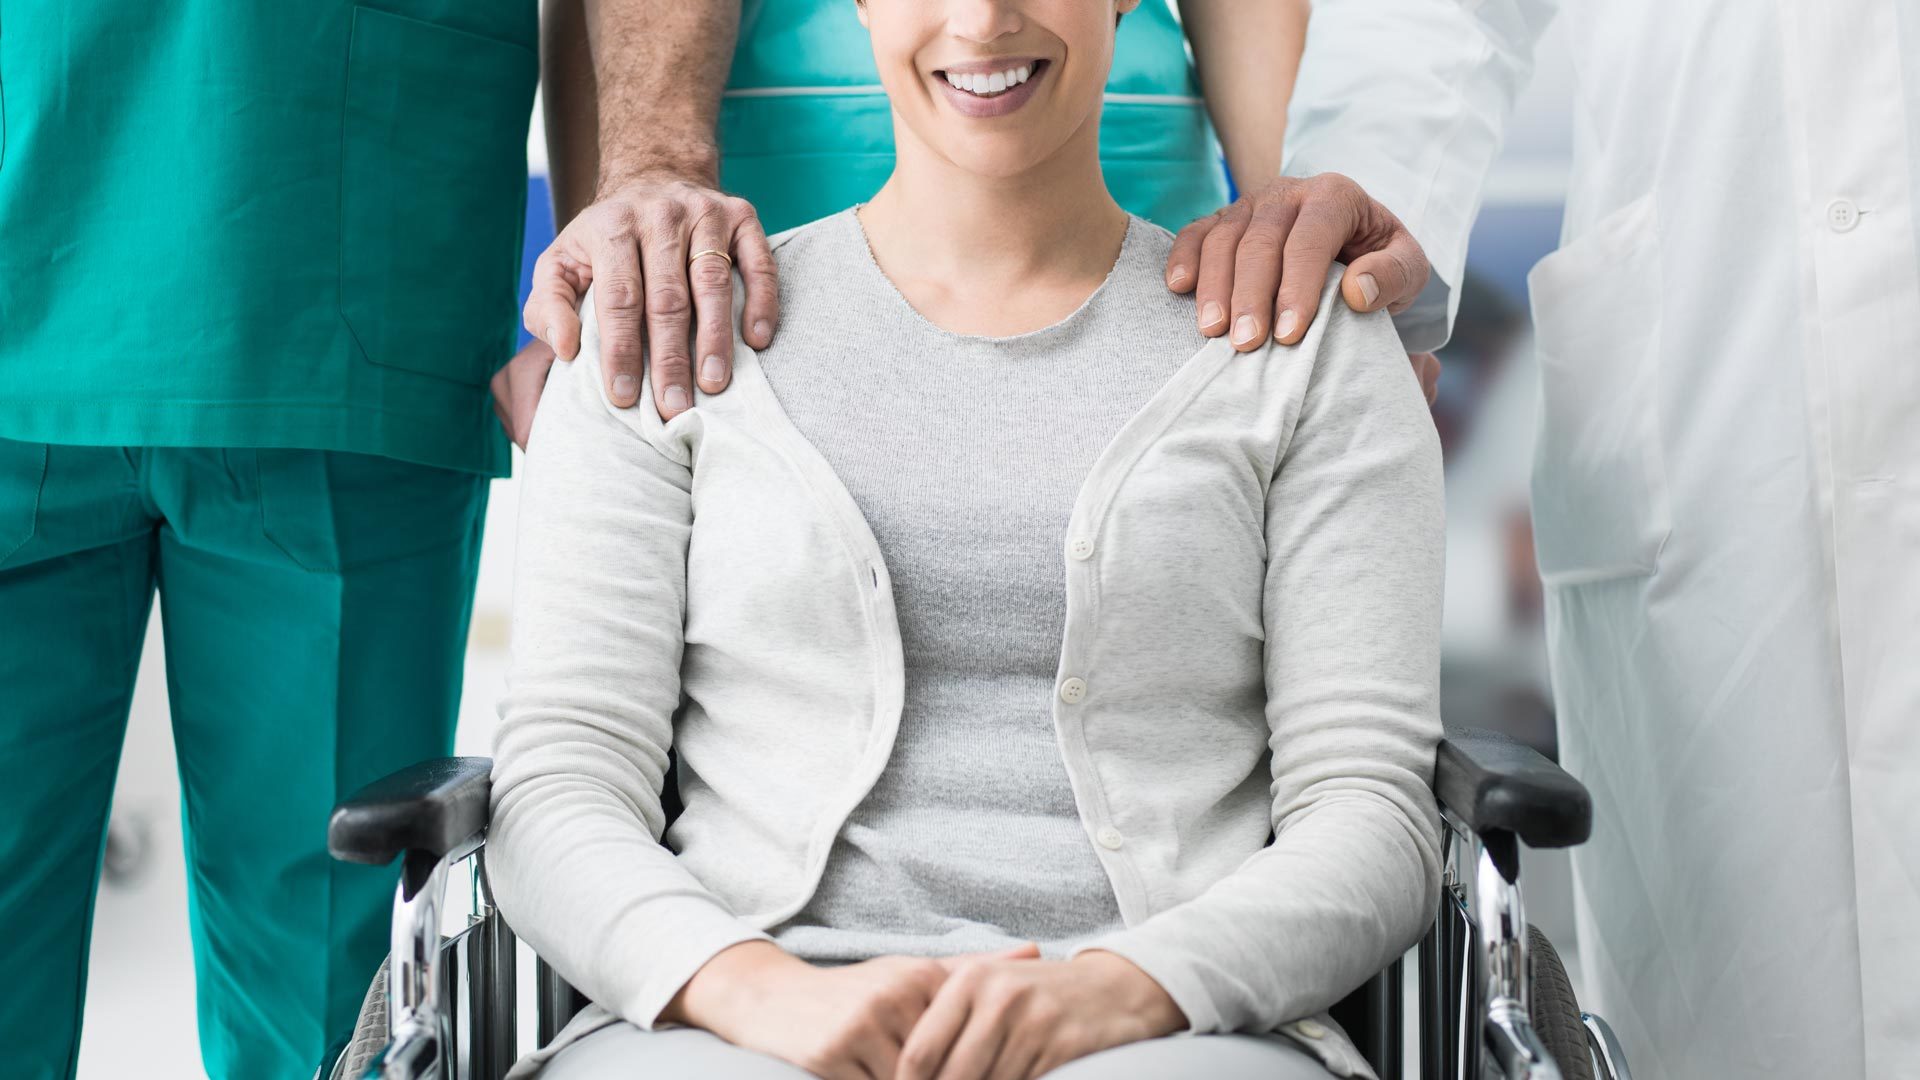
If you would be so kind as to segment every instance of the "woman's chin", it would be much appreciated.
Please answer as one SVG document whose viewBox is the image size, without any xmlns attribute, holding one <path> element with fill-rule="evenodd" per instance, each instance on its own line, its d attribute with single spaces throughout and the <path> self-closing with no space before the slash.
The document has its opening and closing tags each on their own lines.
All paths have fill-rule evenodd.
<svg viewBox="0 0 1920 1080">
<path fill-rule="evenodd" d="M 941 148 L 942 155 L 957 168 L 986 180 L 1006 181 L 1031 173 L 1048 159 L 1058 147 L 1034 145 L 1032 140 L 1005 134 L 949 139 Z"/>
</svg>

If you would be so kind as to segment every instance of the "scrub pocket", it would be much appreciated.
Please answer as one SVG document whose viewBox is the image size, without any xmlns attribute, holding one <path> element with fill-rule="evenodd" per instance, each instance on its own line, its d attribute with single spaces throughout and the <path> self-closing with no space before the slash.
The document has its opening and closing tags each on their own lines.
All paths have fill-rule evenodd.
<svg viewBox="0 0 1920 1080">
<path fill-rule="evenodd" d="M 1661 332 L 1662 288 L 1654 199 L 1650 193 L 1599 221 L 1589 233 L 1541 261 L 1529 275 L 1543 399 L 1531 486 L 1536 550 L 1542 580 L 1550 587 L 1653 574 L 1672 526 L 1659 434 L 1657 382 Z"/>
<path fill-rule="evenodd" d="M 35 532 L 39 503 L 46 474 L 49 450 L 45 444 L 0 439 L 0 568 L 11 558 Z"/>
<path fill-rule="evenodd" d="M 484 512 L 486 477 L 370 455 L 336 451 L 261 449 L 228 451 L 229 468 L 242 483 L 251 472 L 263 535 L 277 551 L 302 569 L 318 572 L 344 572 L 442 549 L 476 536 L 477 516 Z"/>
<path fill-rule="evenodd" d="M 344 107 L 341 188 L 340 314 L 370 362 L 481 387 L 511 354 L 517 322 L 517 290 L 527 188 L 525 137 L 539 64 L 533 51 L 516 44 L 362 7 L 354 10 Z"/>
</svg>

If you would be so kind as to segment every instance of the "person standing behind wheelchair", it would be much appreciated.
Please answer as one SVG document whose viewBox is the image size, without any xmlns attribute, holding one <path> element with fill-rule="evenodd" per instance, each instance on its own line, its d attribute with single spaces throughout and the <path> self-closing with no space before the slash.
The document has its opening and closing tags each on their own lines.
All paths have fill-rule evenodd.
<svg viewBox="0 0 1920 1080">
<path fill-rule="evenodd" d="M 655 407 L 666 417 L 686 408 L 694 388 L 723 392 L 729 377 L 733 296 L 723 272 L 689 273 L 686 257 L 705 248 L 729 254 L 746 278 L 744 340 L 754 348 L 770 343 L 779 323 L 778 285 L 765 237 L 869 198 L 892 168 L 892 127 L 870 54 L 860 47 L 852 6 L 839 0 L 641 0 L 616 6 L 559 0 L 544 5 L 544 95 L 558 237 L 538 261 L 523 324 L 535 338 L 500 376 L 500 394 L 528 417 L 555 356 L 571 358 L 579 348 L 576 309 L 588 283 L 600 279 L 610 398 L 623 406 L 636 402 L 642 340 L 656 343 Z M 1179 0 L 1179 21 L 1169 0 L 1148 0 L 1121 27 L 1102 122 L 1103 169 L 1115 196 L 1130 211 L 1169 228 L 1185 225 L 1166 271 L 1170 289 L 1197 293 L 1200 332 L 1251 352 L 1267 338 L 1297 343 L 1317 309 L 1324 274 L 1335 257 L 1350 260 L 1342 294 L 1354 311 L 1393 310 L 1410 349 L 1431 350 L 1443 340 L 1445 289 L 1429 289 L 1426 257 L 1400 220 L 1342 176 L 1278 177 L 1284 120 L 1308 10 L 1305 0 L 1250 4 L 1219 0 Z M 1410 355 L 1431 400 L 1440 368 L 1429 351 Z M 1228 207 L 1221 146 L 1243 194 Z M 1279 280 L 1282 249 L 1288 254 L 1286 285 Z M 1279 53 L 1261 42 L 1292 41 Z"/>
<path fill-rule="evenodd" d="M 66 1078 L 76 1073 L 91 917 L 106 823 L 151 596 L 161 594 L 171 706 L 183 795 L 201 1052 L 206 1074 L 225 1080 L 307 1077 L 329 1041 L 350 1030 L 366 977 L 384 951 L 394 871 L 335 863 L 323 849 L 328 811 L 340 796 L 408 761 L 450 750 L 489 477 L 505 474 L 509 455 L 487 384 L 512 351 L 525 193 L 525 131 L 538 71 L 534 0 L 390 0 L 386 4 L 77 0 L 7 6 L 0 48 L 0 800 L 0 970 L 0 1076 Z"/>
<path fill-rule="evenodd" d="M 1562 20 L 1575 74 L 1572 165 L 1561 244 L 1529 276 L 1542 382 L 1531 506 L 1563 760 L 1592 789 L 1594 839 L 1573 852 L 1583 1001 L 1612 1019 L 1638 1079 L 1920 1077 L 1920 440 L 1920 6 L 1889 0 L 1671 4 L 1655 0 L 1320 0 L 1288 130 L 1290 167 L 1345 170 L 1395 205 L 1433 208 L 1415 229 L 1443 278 L 1463 260 L 1468 229 L 1513 100 L 1530 75 L 1535 41 L 1555 16 Z"/>
</svg>

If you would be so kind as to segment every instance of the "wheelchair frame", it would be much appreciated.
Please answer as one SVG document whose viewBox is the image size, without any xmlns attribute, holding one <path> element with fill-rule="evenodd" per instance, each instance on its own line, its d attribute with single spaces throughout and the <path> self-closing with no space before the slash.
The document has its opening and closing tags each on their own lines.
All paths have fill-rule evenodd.
<svg viewBox="0 0 1920 1080">
<path fill-rule="evenodd" d="M 344 1042 L 330 1049 L 315 1080 L 499 1080 L 517 1059 L 517 964 L 515 935 L 493 903 L 486 879 L 484 847 L 491 762 L 485 758 L 448 758 L 421 763 L 376 782 L 339 804 L 329 825 L 329 848 L 338 859 L 383 864 L 401 856 L 402 872 L 395 896 L 387 979 L 386 1040 L 357 1079 L 340 1073 L 350 1056 Z M 1443 885 L 1439 914 L 1418 946 L 1418 1060 L 1420 1080 L 1482 1080 L 1488 1067 L 1507 1080 L 1560 1080 L 1562 1074 L 1533 1027 L 1529 1010 L 1527 925 L 1519 879 L 1520 846 L 1563 847 L 1585 842 L 1591 825 L 1591 801 L 1582 785 L 1536 751 L 1501 734 L 1464 730 L 1447 735 L 1436 757 L 1435 786 L 1445 828 Z M 1404 1077 L 1404 961 L 1398 960 L 1333 1008 L 1335 1015 L 1383 1080 Z M 537 1039 L 544 1046 L 586 1002 L 543 960 L 537 960 Z M 1604 1019 L 1581 1013 L 1589 1059 L 1596 1080 L 1632 1080 L 1626 1059 Z M 442 938 L 442 916 L 448 882 L 463 862 L 470 877 L 473 916 L 458 934 Z"/>
</svg>

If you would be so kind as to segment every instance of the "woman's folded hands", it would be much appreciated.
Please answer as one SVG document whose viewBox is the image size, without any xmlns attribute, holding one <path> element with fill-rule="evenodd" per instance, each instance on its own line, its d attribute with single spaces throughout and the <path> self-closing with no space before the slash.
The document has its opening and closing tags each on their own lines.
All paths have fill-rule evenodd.
<svg viewBox="0 0 1920 1080">
<path fill-rule="evenodd" d="M 662 1013 L 659 1019 L 704 1028 L 735 1044 L 777 1057 L 829 1080 L 1026 1080 L 1098 1050 L 1175 1032 L 1188 1026 L 1185 1016 L 1156 981 L 1119 955 L 1092 949 L 1069 961 L 1043 960 L 1032 943 L 1009 950 L 938 959 L 887 956 L 842 967 L 816 966 L 758 939 L 725 949 L 699 970 Z"/>
</svg>

